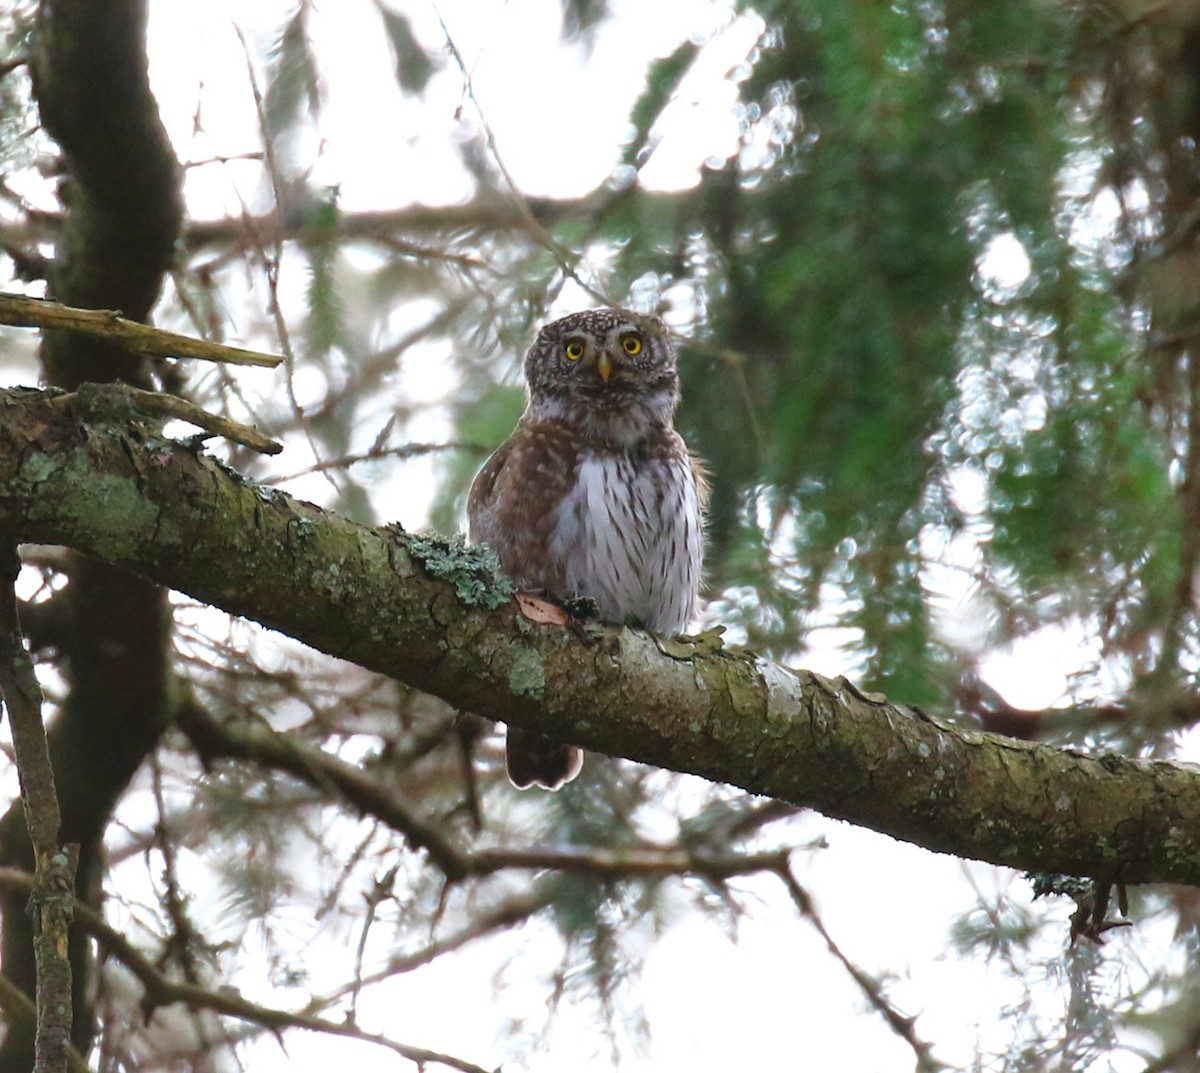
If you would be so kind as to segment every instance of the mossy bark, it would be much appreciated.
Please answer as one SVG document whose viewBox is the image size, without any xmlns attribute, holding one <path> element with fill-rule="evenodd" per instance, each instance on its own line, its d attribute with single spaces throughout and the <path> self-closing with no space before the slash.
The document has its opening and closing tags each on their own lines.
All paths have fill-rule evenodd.
<svg viewBox="0 0 1200 1073">
<path fill-rule="evenodd" d="M 58 144 L 63 166 L 59 189 L 66 215 L 47 274 L 48 294 L 73 306 L 118 310 L 131 320 L 147 319 L 171 265 L 183 217 L 182 174 L 150 91 L 145 44 L 147 0 L 56 0 L 37 5 L 28 69 L 43 128 Z M 112 809 L 167 724 L 166 684 L 170 652 L 170 612 L 164 591 L 106 561 L 75 555 L 68 561 L 63 634 L 54 643 L 61 653 L 69 690 L 48 742 L 61 798 L 63 840 L 80 844 L 76 893 L 87 903 L 98 906 L 101 887 L 100 848 Z M 41 356 L 45 381 L 70 389 L 85 381 L 115 380 L 150 388 L 150 363 L 115 340 L 57 330 L 44 333 Z M 18 895 L 5 894 L 0 939 L 5 976 L 32 995 L 35 972 L 30 920 Z M 84 1053 L 91 1043 L 89 948 L 81 933 L 72 931 L 70 952 L 74 989 L 73 1042 Z M 32 855 L 19 806 L 0 817 L 0 865 L 30 866 Z M 33 1033 L 15 1024 L 0 1044 L 0 1073 L 23 1073 L 33 1064 Z"/>
<path fill-rule="evenodd" d="M 0 396 L 0 524 L 27 540 L 67 544 L 295 637 L 321 650 L 397 678 L 482 715 L 530 727 L 595 750 L 687 772 L 800 804 L 941 852 L 1027 869 L 1106 877 L 1131 882 L 1200 883 L 1200 772 L 1187 766 L 1049 747 L 958 727 L 838 680 L 792 671 L 710 641 L 667 643 L 630 629 L 537 625 L 525 619 L 481 558 L 388 528 L 371 529 L 245 480 L 209 458 L 160 437 L 151 428 L 105 418 L 102 405 L 30 391 Z"/>
</svg>

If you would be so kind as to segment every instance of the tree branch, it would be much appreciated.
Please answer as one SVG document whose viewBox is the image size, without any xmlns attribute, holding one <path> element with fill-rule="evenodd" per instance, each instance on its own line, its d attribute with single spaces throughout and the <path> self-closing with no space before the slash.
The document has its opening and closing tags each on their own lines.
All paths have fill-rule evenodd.
<svg viewBox="0 0 1200 1073">
<path fill-rule="evenodd" d="M 911 1047 L 917 1060 L 916 1073 L 934 1073 L 947 1067 L 934 1058 L 931 1046 L 917 1035 L 915 1029 L 916 1017 L 903 1014 L 890 1001 L 879 981 L 873 978 L 847 956 L 834 940 L 815 908 L 811 898 L 788 866 L 784 865 L 777 872 L 799 914 L 811 924 L 825 943 L 829 952 L 843 967 L 862 992 L 868 1003 L 883 1018 L 894 1033 Z"/>
<path fill-rule="evenodd" d="M 363 815 L 371 816 L 405 836 L 411 847 L 423 849 L 451 883 L 507 870 L 550 870 L 619 877 L 695 874 L 717 881 L 761 871 L 776 871 L 787 864 L 788 849 L 756 853 L 716 852 L 706 847 L 680 848 L 637 845 L 619 847 L 570 845 L 465 848 L 446 835 L 442 827 L 424 817 L 394 789 L 380 785 L 360 768 L 263 724 L 220 723 L 192 701 L 181 705 L 176 719 L 205 761 L 220 757 L 247 759 L 263 766 L 287 772 L 314 788 L 333 788 Z"/>
<path fill-rule="evenodd" d="M 72 1014 L 71 966 L 66 952 L 74 897 L 75 855 L 63 851 L 59 843 L 61 815 L 41 711 L 42 694 L 20 630 L 15 585 L 21 567 L 15 543 L 0 536 L 0 690 L 9 718 L 27 828 L 34 851 L 35 872 L 30 907 L 33 918 L 37 989 L 34 1073 L 59 1073 L 68 1069 Z"/>
<path fill-rule="evenodd" d="M 738 650 L 713 650 L 712 637 L 668 644 L 631 629 L 536 625 L 523 618 L 507 583 L 492 573 L 490 555 L 450 542 L 361 525 L 238 478 L 185 446 L 144 442 L 137 429 L 87 421 L 29 390 L 0 393 L 0 525 L 26 540 L 66 544 L 125 566 L 222 609 L 259 621 L 324 651 L 410 683 L 467 710 L 541 731 L 595 750 L 731 783 L 944 852 L 1025 869 L 1102 877 L 1127 883 L 1159 881 L 1200 884 L 1200 772 L 1176 764 L 1047 747 L 954 726 L 840 680 L 789 670 Z"/>
<path fill-rule="evenodd" d="M 208 411 L 180 397 L 166 393 L 146 391 L 121 384 L 82 383 L 74 393 L 56 398 L 55 405 L 69 407 L 76 413 L 86 414 L 88 419 L 104 422 L 121 421 L 136 422 L 151 418 L 158 422 L 180 420 L 201 428 L 211 435 L 217 435 L 265 455 L 275 455 L 283 450 L 282 444 L 265 436 L 254 429 Z"/>
<path fill-rule="evenodd" d="M 26 993 L 5 976 L 0 973 L 0 1014 L 11 1024 L 18 1024 L 31 1027 L 36 1025 L 37 1014 L 35 1004 Z M 88 1063 L 74 1046 L 68 1045 L 67 1054 L 67 1062 L 70 1073 L 90 1073 Z M 32 889 L 32 882 L 26 875 L 27 889 Z"/>
<path fill-rule="evenodd" d="M 115 311 L 107 310 L 74 308 L 54 301 L 0 293 L 0 324 L 15 326 L 60 329 L 109 340 L 133 352 L 162 357 L 189 358 L 235 365 L 274 368 L 284 360 L 281 356 L 242 349 L 172 332 L 127 319 Z"/>
<path fill-rule="evenodd" d="M 420 204 L 379 211 L 338 212 L 334 221 L 276 210 L 264 214 L 184 221 L 180 244 L 191 254 L 214 248 L 224 253 L 275 245 L 288 241 L 374 242 L 405 254 L 463 263 L 463 256 L 447 252 L 443 239 L 449 235 L 527 232 L 530 213 L 538 227 L 550 228 L 565 222 L 582 220 L 594 223 L 615 199 L 612 190 L 602 189 L 584 197 L 563 199 L 526 197 L 523 205 L 489 190 L 467 203 L 441 206 Z M 65 217 L 48 211 L 28 211 L 19 222 L 0 221 L 0 245 L 28 250 L 61 234 Z M 637 189 L 638 217 L 648 225 L 665 226 L 688 209 L 688 193 L 665 193 Z M 439 239 L 423 247 L 398 237 L 414 235 Z"/>
<path fill-rule="evenodd" d="M 34 8 L 28 70 L 43 129 L 61 148 L 59 195 L 66 210 L 52 260 L 46 262 L 48 294 L 70 306 L 120 311 L 131 320 L 146 319 L 176 258 L 176 244 L 183 215 L 182 174 L 150 89 L 146 50 L 147 0 L 55 0 Z M 72 556 L 66 593 L 72 627 L 69 650 L 58 664 L 67 688 L 49 738 L 50 756 L 57 776 L 63 839 L 79 846 L 76 888 L 83 902 L 100 902 L 103 834 L 115 803 L 165 727 L 170 611 L 165 592 L 91 556 Z M 148 360 L 109 338 L 47 327 L 42 334 L 41 358 L 46 381 L 69 391 L 88 381 L 119 380 L 133 387 L 152 387 Z M 29 920 L 11 896 L 3 899 L 0 943 L 5 972 L 19 985 L 33 990 Z M 92 1035 L 89 983 L 92 966 L 89 944 L 73 929 L 69 941 L 74 1007 L 73 1042 L 87 1052 Z M 0 820 L 0 864 L 24 864 L 31 856 L 19 809 L 9 809 Z M 34 1043 L 27 1032 L 13 1029 L 0 1044 L 0 1068 L 29 1069 Z"/>
<path fill-rule="evenodd" d="M 437 1063 L 468 1073 L 489 1073 L 477 1065 L 443 1053 L 398 1042 L 382 1034 L 367 1032 L 350 1023 L 327 1020 L 305 1012 L 295 1013 L 254 1003 L 229 990 L 211 991 L 199 986 L 174 980 L 161 973 L 154 963 L 120 932 L 108 924 L 99 913 L 82 904 L 75 905 L 78 922 L 106 951 L 124 964 L 137 978 L 145 990 L 144 1004 L 149 1010 L 179 1002 L 194 1010 L 206 1010 L 257 1025 L 277 1033 L 284 1028 L 298 1028 L 370 1042 L 388 1049 L 422 1067 L 429 1063 Z M 0 868 L 0 886 L 21 888 L 30 886 L 30 877 L 17 870 Z"/>
</svg>

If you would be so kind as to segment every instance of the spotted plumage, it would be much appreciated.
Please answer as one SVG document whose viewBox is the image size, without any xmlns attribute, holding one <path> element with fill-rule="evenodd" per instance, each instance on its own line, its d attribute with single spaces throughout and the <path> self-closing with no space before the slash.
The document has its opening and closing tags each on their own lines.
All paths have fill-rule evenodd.
<svg viewBox="0 0 1200 1073">
<path fill-rule="evenodd" d="M 603 620 L 670 634 L 684 630 L 695 606 L 703 553 L 704 483 L 672 421 L 680 394 L 676 358 L 666 327 L 656 318 L 613 307 L 566 316 L 543 327 L 526 355 L 527 406 L 514 432 L 486 463 L 472 485 L 468 505 L 470 538 L 490 545 L 516 586 L 565 598 L 585 596 L 594 601 Z M 507 768 L 514 785 L 555 787 L 575 776 L 583 763 L 579 750 L 511 726 L 508 733 Z"/>
</svg>

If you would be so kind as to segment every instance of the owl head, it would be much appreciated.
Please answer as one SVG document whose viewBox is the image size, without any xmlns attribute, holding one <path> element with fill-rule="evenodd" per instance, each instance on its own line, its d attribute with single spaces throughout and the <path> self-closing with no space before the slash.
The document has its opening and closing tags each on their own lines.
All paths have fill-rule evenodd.
<svg viewBox="0 0 1200 1073">
<path fill-rule="evenodd" d="M 668 330 L 658 318 L 620 308 L 608 307 L 569 315 L 543 326 L 526 355 L 524 367 L 528 388 L 527 419 L 563 421 L 587 437 L 628 446 L 655 431 L 670 427 L 679 399 L 677 360 Z"/>
</svg>

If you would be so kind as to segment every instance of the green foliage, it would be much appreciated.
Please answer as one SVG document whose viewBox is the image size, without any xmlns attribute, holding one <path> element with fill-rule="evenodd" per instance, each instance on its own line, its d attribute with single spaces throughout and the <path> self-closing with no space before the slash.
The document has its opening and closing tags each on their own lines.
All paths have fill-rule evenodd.
<svg viewBox="0 0 1200 1073">
<path fill-rule="evenodd" d="M 424 89 L 436 68 L 435 62 L 421 46 L 413 33 L 409 19 L 402 14 L 394 11 L 381 2 L 376 4 L 392 50 L 397 82 L 407 92 L 419 93 Z"/>
<path fill-rule="evenodd" d="M 609 10 L 609 0 L 563 0 L 563 20 L 562 35 L 565 40 L 571 40 L 581 36 L 585 37 L 598 26 L 607 15 Z"/>
<path fill-rule="evenodd" d="M 307 20 L 310 7 L 307 0 L 302 0 L 285 24 L 271 53 L 268 80 L 263 102 L 263 120 L 269 134 L 278 135 L 287 131 L 305 112 L 314 117 L 320 112 L 320 94 L 317 63 L 307 31 Z"/>
<path fill-rule="evenodd" d="M 338 248 L 334 243 L 318 238 L 305 243 L 308 259 L 307 316 L 305 322 L 305 341 L 309 359 L 327 364 L 333 347 L 346 342 L 344 304 L 338 292 L 336 275 Z M 336 204 L 332 203 L 327 206 L 332 216 L 336 216 Z"/>
<path fill-rule="evenodd" d="M 1008 637 L 1089 608 L 1132 630 L 1132 616 L 1115 605 L 1129 596 L 1131 575 L 1108 567 L 1130 563 L 1144 609 L 1161 608 L 1175 580 L 1178 543 L 1167 442 L 1136 401 L 1145 383 L 1132 361 L 1137 340 L 1117 327 L 1130 313 L 1112 289 L 1111 249 L 1078 246 L 1093 197 L 1073 192 L 1106 151 L 1102 135 L 1070 101 L 1082 77 L 1075 12 L 1037 3 L 982 3 L 965 10 L 906 3 L 873 10 L 813 0 L 757 6 L 768 26 L 741 90 L 742 146 L 737 156 L 706 173 L 699 188 L 673 199 L 625 197 L 598 226 L 600 235 L 637 234 L 618 248 L 619 271 L 661 293 L 683 282 L 696 298 L 696 312 L 684 356 L 685 404 L 680 420 L 713 477 L 709 574 L 721 615 L 744 626 L 752 643 L 774 651 L 796 648 L 813 621 L 832 619 L 855 632 L 867 678 L 921 702 L 945 701 L 956 661 L 930 616 L 922 533 L 976 530 L 984 574 L 1011 600 L 1014 580 L 1023 593 L 1023 612 L 1002 620 Z M 635 113 L 634 157 L 691 57 L 685 46 L 655 67 Z M 992 242 L 1013 237 L 1030 261 L 1029 275 L 1008 293 L 980 273 Z M 965 515 L 951 492 L 960 466 L 984 475 L 989 500 L 980 518 Z"/>
<path fill-rule="evenodd" d="M 637 165 L 647 151 L 651 129 L 664 107 L 669 103 L 699 52 L 698 46 L 690 41 L 685 41 L 668 56 L 653 62 L 648 75 L 646 89 L 635 104 L 630 118 L 635 131 L 623 154 L 623 163 L 627 166 Z"/>
<path fill-rule="evenodd" d="M 706 45 L 691 37 L 650 65 L 613 181 L 569 212 L 530 205 L 545 234 L 446 233 L 446 262 L 398 255 L 377 271 L 375 286 L 411 301 L 423 295 L 443 304 L 429 331 L 448 339 L 462 384 L 451 405 L 455 440 L 481 449 L 445 456 L 431 518 L 441 531 L 460 529 L 464 494 L 482 453 L 504 439 L 520 411 L 515 361 L 570 271 L 614 300 L 665 301 L 681 333 L 685 401 L 679 423 L 712 475 L 708 583 L 714 611 L 765 653 L 801 653 L 816 626 L 838 627 L 865 683 L 922 704 L 948 704 L 980 655 L 934 615 L 931 572 L 950 543 L 969 541 L 987 646 L 1002 645 L 1054 622 L 1090 620 L 1110 652 L 1153 650 L 1155 634 L 1170 635 L 1160 663 L 1187 651 L 1191 617 L 1179 610 L 1183 515 L 1178 500 L 1179 373 L 1164 356 L 1153 389 L 1139 355 L 1139 297 L 1116 286 L 1151 223 L 1097 236 L 1096 196 L 1130 180 L 1156 142 L 1143 123 L 1135 141 L 1114 142 L 1098 79 L 1131 71 L 1117 44 L 1105 55 L 1091 12 L 1035 2 L 853 7 L 822 0 L 782 0 L 753 6 L 764 30 L 748 61 L 725 76 L 737 87 L 740 145 L 725 161 L 710 160 L 694 189 L 650 194 L 634 179 L 667 128 L 661 119 Z M 316 225 L 306 246 L 310 276 L 305 345 L 332 385 L 355 382 L 343 366 L 371 349 L 345 319 L 340 263 Z M 301 4 L 284 27 L 272 60 L 267 112 L 291 123 L 319 106 L 317 70 Z M 407 13 L 378 6 L 405 91 L 421 92 L 434 69 Z M 313 419 L 314 436 L 330 453 L 353 452 L 362 408 L 335 400 Z M 593 38 L 607 5 L 564 2 L 563 36 Z M 472 174 L 490 182 L 486 143 L 463 151 Z M 346 480 L 344 505 L 367 518 L 365 490 Z M 999 248 L 1028 261 L 1027 273 L 1001 263 Z M 317 199 L 337 235 L 336 202 Z M 963 500 L 963 481 L 978 487 L 981 503 Z M 1177 300 L 1171 329 L 1187 328 Z"/>
</svg>

